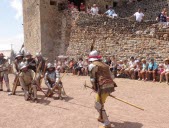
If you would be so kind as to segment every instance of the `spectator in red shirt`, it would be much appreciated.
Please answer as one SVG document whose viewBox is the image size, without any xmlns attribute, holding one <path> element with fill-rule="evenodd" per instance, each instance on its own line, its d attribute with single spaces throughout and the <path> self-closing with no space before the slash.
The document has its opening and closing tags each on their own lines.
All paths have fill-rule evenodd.
<svg viewBox="0 0 169 128">
<path fill-rule="evenodd" d="M 80 6 L 80 11 L 85 11 L 85 6 L 82 2 Z"/>
</svg>

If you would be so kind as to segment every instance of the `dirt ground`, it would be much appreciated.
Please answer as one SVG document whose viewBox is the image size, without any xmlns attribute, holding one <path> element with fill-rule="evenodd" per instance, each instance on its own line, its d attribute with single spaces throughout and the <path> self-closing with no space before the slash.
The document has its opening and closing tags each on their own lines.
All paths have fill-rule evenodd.
<svg viewBox="0 0 169 128">
<path fill-rule="evenodd" d="M 98 128 L 101 124 L 96 121 L 97 113 L 94 107 L 94 98 L 95 94 L 89 89 L 85 90 L 83 87 L 84 81 L 90 86 L 89 77 L 79 76 L 65 75 L 62 81 L 68 97 L 61 101 L 53 98 L 45 98 L 42 92 L 38 92 L 39 98 L 39 103 L 33 103 L 29 101 L 25 101 L 20 87 L 17 88 L 16 96 L 8 96 L 8 92 L 0 92 L 0 128 Z M 157 83 L 138 81 L 134 80 L 122 79 L 115 79 L 118 86 L 113 94 L 113 95 L 137 105 L 145 109 L 145 111 L 142 111 L 127 105 L 114 99 L 110 98 L 106 101 L 105 107 L 109 116 L 109 118 L 112 123 L 112 128 L 169 128 L 169 86 L 164 83 L 161 84 Z M 10 75 L 10 81 L 13 81 L 13 76 Z M 44 83 L 42 87 L 45 87 Z M 4 87 L 5 91 L 7 89 Z"/>
</svg>

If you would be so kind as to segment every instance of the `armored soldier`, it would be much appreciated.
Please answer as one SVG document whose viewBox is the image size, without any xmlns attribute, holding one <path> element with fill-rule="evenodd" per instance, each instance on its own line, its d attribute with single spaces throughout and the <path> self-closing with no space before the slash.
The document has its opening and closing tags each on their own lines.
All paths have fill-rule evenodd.
<svg viewBox="0 0 169 128">
<path fill-rule="evenodd" d="M 20 84 L 23 89 L 25 97 L 26 102 L 27 100 L 32 99 L 33 101 L 37 102 L 37 91 L 36 82 L 34 82 L 34 80 L 35 74 L 33 70 L 29 69 L 28 70 L 28 65 L 25 63 L 23 61 L 20 65 L 20 69 L 21 73 L 19 75 L 19 80 Z"/>
<path fill-rule="evenodd" d="M 10 92 L 9 80 L 8 76 L 9 66 L 8 60 L 4 58 L 4 57 L 3 53 L 0 53 L 0 91 L 3 91 L 3 78 L 6 84 L 7 90 L 7 92 Z"/>
<path fill-rule="evenodd" d="M 15 58 L 13 65 L 13 73 L 15 74 L 15 78 L 13 84 L 12 93 L 10 94 L 15 95 L 15 93 L 17 86 L 20 86 L 19 80 L 19 76 L 18 78 L 20 71 L 20 65 L 23 61 L 23 55 L 20 53 L 18 53 Z"/>
<path fill-rule="evenodd" d="M 37 81 L 36 85 L 37 83 L 40 88 L 41 86 L 41 81 L 44 76 L 46 68 L 46 60 L 42 57 L 41 53 L 36 53 L 36 60 L 35 58 L 36 66 L 36 75 L 37 73 L 36 78 L 36 83 Z"/>
<path fill-rule="evenodd" d="M 97 51 L 92 51 L 89 55 L 89 60 L 91 63 L 88 68 L 89 68 L 90 76 L 90 80 L 92 84 L 92 87 L 97 94 L 96 95 L 95 107 L 96 109 L 99 113 L 98 121 L 103 123 L 103 126 L 99 127 L 102 128 L 111 128 L 111 125 L 105 110 L 104 107 L 104 103 L 106 102 L 106 98 L 113 92 L 115 87 L 116 87 L 116 83 L 113 80 L 113 76 L 112 78 L 111 73 L 109 69 L 109 66 L 102 62 L 98 60 L 102 57 L 100 57 Z"/>
<path fill-rule="evenodd" d="M 58 89 L 59 99 L 62 100 L 61 92 L 62 86 L 62 84 L 60 80 L 60 73 L 56 70 L 55 69 L 54 65 L 53 65 L 50 63 L 48 63 L 47 66 L 47 72 L 46 72 L 44 80 L 45 80 L 45 83 L 47 86 L 48 87 L 47 96 L 51 96 L 55 90 L 56 89 Z"/>
<path fill-rule="evenodd" d="M 36 63 L 34 58 L 32 58 L 32 55 L 28 52 L 26 52 L 25 57 L 26 62 L 28 66 L 28 69 L 30 69 L 34 71 L 35 73 L 36 71 Z"/>
</svg>

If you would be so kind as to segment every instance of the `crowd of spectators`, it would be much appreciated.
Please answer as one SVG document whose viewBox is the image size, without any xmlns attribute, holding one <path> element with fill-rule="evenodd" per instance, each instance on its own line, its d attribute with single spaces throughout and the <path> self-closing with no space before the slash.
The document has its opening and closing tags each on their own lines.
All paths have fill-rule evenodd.
<svg viewBox="0 0 169 128">
<path fill-rule="evenodd" d="M 89 3 L 87 6 L 83 3 L 80 4 L 79 7 L 77 6 L 72 2 L 71 2 L 68 0 L 68 11 L 69 9 L 72 13 L 73 14 L 79 12 L 79 11 L 87 13 L 93 15 L 105 15 L 111 18 L 117 18 L 118 16 L 118 15 L 115 11 L 112 6 L 108 6 L 107 11 L 102 14 L 100 12 L 99 6 L 97 4 L 93 4 L 93 5 L 92 7 Z M 169 21 L 169 17 L 167 15 L 167 10 L 165 7 L 157 16 L 156 20 L 161 23 L 161 22 L 163 23 L 167 23 Z M 137 22 L 141 22 L 144 21 L 144 17 L 146 17 L 144 13 L 140 7 L 137 12 L 136 12 L 130 17 L 127 18 L 135 17 L 135 21 Z M 138 0 L 129 0 L 129 3 L 135 2 Z"/>
<path fill-rule="evenodd" d="M 168 85 L 169 83 L 169 58 L 166 58 L 163 63 L 158 64 L 153 58 L 147 60 L 143 58 L 134 58 L 133 56 L 128 59 L 119 60 L 114 56 L 112 57 L 108 57 L 104 58 L 103 57 L 101 61 L 105 62 L 110 67 L 110 71 L 113 73 L 116 78 L 126 78 L 135 80 L 150 81 L 156 82 L 158 81 L 161 83 L 165 80 Z M 73 59 L 68 60 L 67 58 L 65 59 L 58 59 L 57 63 L 56 61 L 55 63 L 56 69 L 63 73 L 64 72 L 71 73 L 74 75 L 82 76 L 86 76 L 89 75 L 88 70 L 88 65 L 91 63 L 89 62 L 87 57 L 85 58 L 80 58 L 76 61 L 77 60 Z"/>
<path fill-rule="evenodd" d="M 109 58 L 111 57 L 108 57 L 103 61 L 110 66 L 110 69 L 115 76 L 116 77 L 120 78 L 124 78 L 135 79 L 145 81 L 150 81 L 152 80 L 154 82 L 159 81 L 160 83 L 163 82 L 164 79 L 168 85 L 169 83 L 169 58 L 166 58 L 163 63 L 157 64 L 153 58 L 149 60 L 131 57 L 130 57 L 129 61 L 128 59 L 121 60 L 117 60 L 115 57 Z M 165 80 L 164 78 L 165 75 Z"/>
</svg>

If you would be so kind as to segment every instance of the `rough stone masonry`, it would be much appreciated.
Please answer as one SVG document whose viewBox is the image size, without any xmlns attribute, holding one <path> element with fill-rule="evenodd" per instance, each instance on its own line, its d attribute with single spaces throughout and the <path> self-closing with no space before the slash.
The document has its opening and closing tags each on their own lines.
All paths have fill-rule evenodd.
<svg viewBox="0 0 169 128">
<path fill-rule="evenodd" d="M 120 7 L 115 7 L 115 10 L 121 18 L 116 19 L 112 19 L 105 16 L 93 16 L 89 14 L 81 13 L 77 14 L 76 18 L 74 19 L 71 18 L 72 15 L 66 10 L 59 10 L 60 5 L 66 1 L 64 0 L 23 0 L 24 24 L 24 32 L 25 44 L 26 50 L 34 54 L 38 51 L 42 52 L 43 55 L 49 58 L 49 62 L 50 61 L 54 60 L 57 55 L 62 54 L 66 54 L 72 57 L 76 58 L 82 56 L 87 56 L 91 45 L 94 41 L 95 45 L 95 49 L 100 51 L 103 56 L 110 56 L 115 55 L 121 59 L 131 56 L 142 57 L 148 58 L 152 57 L 156 58 L 159 62 L 168 57 L 169 47 L 169 28 L 166 26 L 160 25 L 155 22 L 155 18 L 162 8 L 167 7 L 168 9 L 168 0 L 143 0 L 140 2 L 128 5 L 123 5 Z M 126 18 L 132 15 L 138 8 L 138 6 L 142 8 L 146 16 L 145 19 L 148 20 L 142 23 L 137 23 L 133 21 Z M 97 0 L 97 5 L 103 5 L 99 7 L 104 11 L 107 4 L 112 4 L 108 2 L 104 2 L 101 0 Z M 94 1 L 86 0 L 86 4 L 93 4 Z"/>
</svg>

